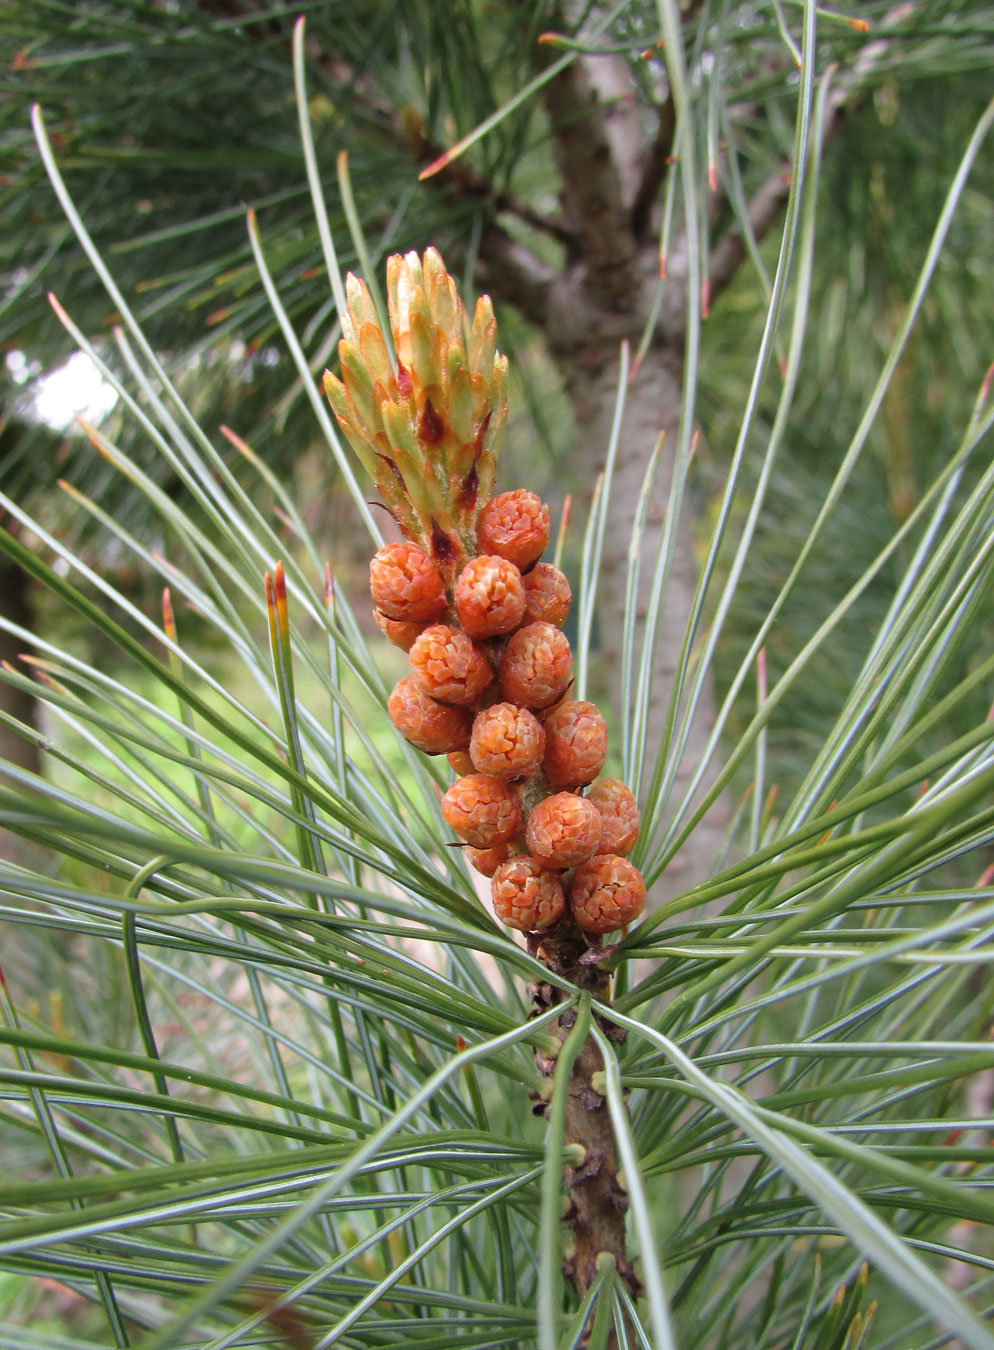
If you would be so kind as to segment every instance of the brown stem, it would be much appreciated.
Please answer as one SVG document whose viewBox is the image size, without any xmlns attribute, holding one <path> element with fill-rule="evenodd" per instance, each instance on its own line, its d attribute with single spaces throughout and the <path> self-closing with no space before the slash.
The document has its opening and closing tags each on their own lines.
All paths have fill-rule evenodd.
<svg viewBox="0 0 994 1350">
<path fill-rule="evenodd" d="M 592 1036 L 588 1036 L 573 1062 L 567 1094 L 563 1143 L 578 1157 L 576 1163 L 564 1169 L 570 1200 L 563 1221 L 572 1231 L 573 1247 L 564 1269 L 582 1299 L 599 1274 L 601 1253 L 610 1256 L 634 1299 L 638 1297 L 640 1286 L 627 1255 L 625 1218 L 629 1200 L 620 1180 L 614 1133 L 605 1098 L 595 1085 L 605 1063 Z M 602 1002 L 610 998 L 610 977 L 596 960 L 598 955 L 569 917 L 548 934 L 539 935 L 531 941 L 535 954 L 549 969 Z M 534 1012 L 544 1012 L 562 1001 L 562 989 L 543 981 L 531 987 Z M 577 1019 L 572 1006 L 550 1028 L 563 1044 Z M 551 1080 L 557 1058 L 539 1053 L 535 1056 L 540 1072 Z M 615 1026 L 605 1023 L 601 1029 L 614 1041 L 624 1038 Z M 544 1100 L 540 1098 L 539 1110 L 544 1111 Z"/>
</svg>

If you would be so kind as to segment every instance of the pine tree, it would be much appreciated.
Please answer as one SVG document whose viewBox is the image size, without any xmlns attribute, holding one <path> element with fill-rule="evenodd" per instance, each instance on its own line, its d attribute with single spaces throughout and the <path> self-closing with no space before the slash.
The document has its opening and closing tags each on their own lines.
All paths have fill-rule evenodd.
<svg viewBox="0 0 994 1350">
<path fill-rule="evenodd" d="M 865 474 L 876 414 L 902 391 L 902 362 L 946 288 L 943 253 L 974 218 L 971 196 L 994 107 L 984 108 L 946 167 L 929 235 L 882 344 L 836 345 L 815 306 L 822 184 L 862 85 L 981 60 L 987 8 L 915 6 L 869 38 L 811 5 L 680 9 L 661 0 L 659 24 L 644 8 L 585 12 L 582 39 L 541 43 L 558 56 L 536 76 L 550 137 L 579 172 L 575 218 L 599 261 L 584 290 L 575 239 L 541 276 L 498 218 L 478 226 L 480 272 L 506 253 L 508 285 L 540 280 L 563 325 L 590 338 L 588 441 L 598 441 L 597 410 L 617 409 L 602 480 L 575 456 L 583 561 L 570 580 L 577 625 L 568 653 L 515 641 L 550 615 L 493 634 L 480 594 L 500 592 L 498 627 L 526 619 L 510 570 L 475 571 L 456 602 L 466 525 L 452 480 L 414 483 L 402 425 L 388 465 L 367 457 L 392 512 L 423 537 L 443 584 L 412 553 L 380 555 L 372 599 L 409 606 L 366 626 L 369 598 L 340 585 L 265 451 L 268 423 L 234 469 L 176 390 L 62 180 L 43 115 L 34 120 L 45 167 L 122 323 L 120 391 L 129 419 L 184 490 L 164 493 L 131 450 L 96 427 L 91 441 L 157 513 L 165 546 L 153 550 L 98 503 L 75 500 L 165 591 L 152 617 L 16 500 L 2 552 L 44 590 L 50 618 L 31 663 L 2 671 L 11 688 L 40 690 L 51 724 L 45 777 L 7 762 L 0 773 L 0 825 L 42 851 L 43 865 L 0 864 L 6 931 L 0 1074 L 23 1177 L 5 1186 L 0 1261 L 13 1276 L 54 1278 L 93 1301 L 97 1317 L 75 1342 L 156 1349 L 181 1345 L 840 1345 L 961 1343 L 988 1348 L 989 998 L 991 782 L 987 616 L 993 575 L 989 388 L 976 378 L 972 406 L 939 391 L 946 442 L 864 561 Z M 485 778 L 497 818 L 514 791 L 492 767 L 493 731 L 469 716 L 480 693 L 474 642 L 513 652 L 498 702 L 540 722 L 553 786 L 577 803 L 611 799 L 622 822 L 636 795 L 644 824 L 628 852 L 657 907 L 625 935 L 609 930 L 566 967 L 541 940 L 519 943 L 487 910 L 441 810 L 453 772 L 394 733 L 387 716 L 392 671 L 411 670 L 397 716 L 439 715 L 429 752 L 458 731 L 461 780 Z M 709 143 L 731 220 L 780 242 L 747 378 L 724 388 L 736 432 L 687 625 L 668 612 L 694 445 L 702 299 L 731 284 L 742 254 L 706 190 Z M 669 269 L 655 326 L 626 327 L 622 221 L 591 127 L 616 118 L 590 101 L 593 71 L 649 70 L 641 51 L 662 62 L 674 117 L 643 209 L 659 199 Z M 310 367 L 322 344 L 296 335 L 322 306 L 346 314 L 346 285 L 326 234 L 322 294 L 295 246 L 274 281 L 271 242 L 251 215 L 248 236 L 271 316 L 374 551 L 386 542 Z M 602 747 L 592 712 L 550 704 L 589 705 L 596 615 L 620 712 L 600 786 L 579 794 Z M 728 833 L 696 884 L 661 885 L 723 792 L 733 804 Z M 487 53 L 494 15 L 467 7 L 424 28 L 474 89 L 465 32 Z M 757 138 L 787 136 L 789 186 L 774 155 L 756 192 L 739 191 L 733 108 Z M 480 85 L 502 114 L 468 152 L 516 155 L 535 103 Z M 772 590 L 726 673 L 718 712 L 706 711 L 719 636 L 764 581 Z M 515 917 L 531 880 L 552 874 L 532 853 L 493 861 L 498 920 Z M 456 205 L 488 195 L 422 118 L 395 151 L 444 154 Z M 770 771 L 801 694 L 822 714 L 778 796 Z M 822 381 L 843 437 L 797 454 Z M 661 641 L 676 655 L 662 734 L 651 709 Z M 402 44 L 372 10 L 352 13 L 348 42 Z M 596 855 L 563 869 L 586 903 L 609 882 Z M 308 89 L 301 27 L 295 57 L 305 146 L 323 106 Z M 557 863 L 566 819 L 548 807 L 530 842 Z M 825 485 L 815 516 L 796 532 L 798 474 Z M 64 1345 L 56 1331 L 18 1328 L 15 1308 L 3 1328 L 11 1345 Z M 617 587 L 608 548 L 629 510 L 637 524 Z M 665 381 L 683 391 L 679 421 L 659 451 Z M 617 305 L 610 379 L 594 302 Z M 588 1196 L 616 1228 L 598 1247 L 582 1208 Z M 377 109 L 376 88 L 335 67 L 360 108 Z M 354 400 L 371 395 L 346 346 L 341 374 Z M 769 581 L 759 525 L 791 564 Z M 529 485 L 498 478 L 479 447 L 491 500 Z M 817 702 L 822 669 L 845 682 L 836 707 Z M 708 754 L 692 751 L 685 711 L 702 713 Z M 504 557 L 501 517 L 485 524 L 486 558 Z M 430 414 L 422 438 L 460 453 Z M 766 57 L 782 49 L 801 66 L 789 80 Z M 328 196 L 312 175 L 310 211 L 321 221 Z M 281 19 L 269 17 L 272 52 L 287 55 Z M 807 609 L 793 629 L 780 620 L 801 595 Z M 364 266 L 373 315 L 381 272 Z M 681 758 L 699 778 L 682 792 Z"/>
</svg>

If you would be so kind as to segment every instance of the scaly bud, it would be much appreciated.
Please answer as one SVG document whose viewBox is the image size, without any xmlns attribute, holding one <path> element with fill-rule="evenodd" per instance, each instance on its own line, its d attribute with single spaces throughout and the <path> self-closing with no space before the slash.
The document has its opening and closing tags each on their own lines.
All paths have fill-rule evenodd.
<svg viewBox="0 0 994 1350">
<path fill-rule="evenodd" d="M 544 869 L 534 858 L 521 855 L 512 858 L 500 865 L 493 874 L 491 889 L 492 903 L 496 917 L 508 926 L 520 931 L 530 932 L 546 930 L 560 919 L 565 911 L 565 899 L 561 882 L 554 874 Z"/>
<path fill-rule="evenodd" d="M 549 706 L 565 692 L 573 677 L 572 655 L 568 640 L 560 630 L 546 623 L 532 623 L 516 630 L 509 639 L 498 669 L 498 677 L 501 689 L 507 699 L 528 708 L 541 709 Z"/>
<path fill-rule="evenodd" d="M 447 606 L 442 577 L 435 563 L 418 546 L 407 543 L 393 543 L 380 548 L 370 561 L 370 590 L 375 606 L 388 618 L 421 622 L 428 622 L 438 618 Z"/>
<path fill-rule="evenodd" d="M 475 768 L 479 771 L 500 779 L 509 780 L 524 778 L 535 772 L 542 761 L 546 738 L 542 725 L 532 713 L 511 703 L 500 702 L 478 713 L 473 724 L 469 753 Z"/>
<path fill-rule="evenodd" d="M 548 508 L 535 493 L 521 488 L 492 497 L 480 514 L 477 529 L 478 546 L 481 551 L 496 554 L 511 561 L 522 571 L 537 560 L 548 544 L 550 532 L 550 520 Z"/>
<path fill-rule="evenodd" d="M 496 326 L 489 298 L 480 298 L 470 326 L 454 284 L 436 250 L 430 248 L 421 259 L 416 253 L 391 256 L 387 266 L 388 311 L 396 362 L 392 359 L 368 288 L 350 273 L 346 283 L 348 314 L 342 317 L 343 337 L 339 344 L 340 378 L 327 371 L 323 384 L 342 431 L 356 451 L 402 529 L 442 566 L 447 580 L 475 550 L 476 517 L 492 493 L 506 410 L 506 359 L 496 351 Z M 433 549 L 432 539 L 439 533 L 450 542 L 451 570 Z"/>
<path fill-rule="evenodd" d="M 481 555 L 471 560 L 461 572 L 456 583 L 454 595 L 455 606 L 462 628 L 473 637 L 482 638 L 506 634 L 515 629 L 521 621 L 525 610 L 525 592 L 520 572 L 514 564 L 499 556 Z"/>
<path fill-rule="evenodd" d="M 524 623 L 540 621 L 561 628 L 567 618 L 571 601 L 571 589 L 567 578 L 556 566 L 545 562 L 537 562 L 523 578 L 526 601 L 524 617 Z"/>
<path fill-rule="evenodd" d="M 585 799 L 567 791 L 545 798 L 536 805 L 529 815 L 526 830 L 526 841 L 530 854 L 547 869 L 560 870 L 573 867 L 591 857 L 598 851 L 602 830 L 601 818 L 595 806 Z"/>
<path fill-rule="evenodd" d="M 593 703 L 581 700 L 569 700 L 556 707 L 544 721 L 547 739 L 544 768 L 550 786 L 556 789 L 572 789 L 586 785 L 595 779 L 602 768 L 606 754 L 608 737 L 607 727 L 603 717 Z"/>
<path fill-rule="evenodd" d="M 593 783 L 587 794 L 587 801 L 593 804 L 600 814 L 603 825 L 600 847 L 602 852 L 625 856 L 631 851 L 637 841 L 640 823 L 639 810 L 634 796 L 629 788 L 620 780 L 612 778 L 602 778 Z"/>
<path fill-rule="evenodd" d="M 642 913 L 645 906 L 646 888 L 641 873 L 627 859 L 614 855 L 601 853 L 594 856 L 576 868 L 570 886 L 569 905 L 578 926 L 588 932 L 599 934 L 611 932 L 630 923 Z"/>
<path fill-rule="evenodd" d="M 474 703 L 492 679 L 490 667 L 484 655 L 464 632 L 442 624 L 435 624 L 423 631 L 411 646 L 410 655 L 413 679 L 418 688 L 425 694 L 442 702 L 468 707 Z"/>
<path fill-rule="evenodd" d="M 471 719 L 467 709 L 442 705 L 428 697 L 419 690 L 411 677 L 404 677 L 394 688 L 388 700 L 388 715 L 395 726 L 409 742 L 428 754 L 441 754 L 464 749 L 468 744 L 471 727 Z"/>
<path fill-rule="evenodd" d="M 467 842 L 476 848 L 487 849 L 509 842 L 521 830 L 521 813 L 518 801 L 513 791 L 503 783 L 484 774 L 475 773 L 459 779 L 449 787 L 441 802 L 442 815 L 448 825 Z"/>
</svg>

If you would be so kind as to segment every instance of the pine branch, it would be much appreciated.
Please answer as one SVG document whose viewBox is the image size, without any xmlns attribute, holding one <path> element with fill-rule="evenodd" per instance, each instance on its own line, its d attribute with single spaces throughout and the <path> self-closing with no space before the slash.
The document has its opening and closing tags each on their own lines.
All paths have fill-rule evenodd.
<svg viewBox="0 0 994 1350">
<path fill-rule="evenodd" d="M 441 189 L 458 200 L 478 202 L 485 205 L 492 214 L 505 213 L 514 216 L 524 224 L 566 245 L 571 245 L 575 239 L 575 232 L 560 216 L 551 216 L 530 207 L 512 192 L 498 187 L 474 171 L 460 158 L 448 164 L 441 170 L 425 180 L 430 185 Z M 443 157 L 444 148 L 418 130 L 417 143 L 411 147 L 419 170 Z"/>
<path fill-rule="evenodd" d="M 336 85 L 348 90 L 350 112 L 368 121 L 371 127 L 411 157 L 417 168 L 422 169 L 442 158 L 445 148 L 427 134 L 421 119 L 413 109 L 399 107 L 381 96 L 373 80 L 356 72 L 339 55 L 318 51 L 312 46 L 311 54 Z M 575 233 L 562 218 L 539 211 L 505 188 L 499 188 L 460 159 L 452 161 L 426 181 L 458 199 L 485 204 L 490 212 L 511 214 L 527 225 L 563 243 L 571 242 Z"/>
</svg>

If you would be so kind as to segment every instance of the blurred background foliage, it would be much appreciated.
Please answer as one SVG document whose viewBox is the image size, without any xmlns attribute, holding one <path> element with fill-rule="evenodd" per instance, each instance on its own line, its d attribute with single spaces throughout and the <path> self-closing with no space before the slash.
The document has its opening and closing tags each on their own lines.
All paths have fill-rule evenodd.
<svg viewBox="0 0 994 1350">
<path fill-rule="evenodd" d="M 854 110 L 825 159 L 809 340 L 791 428 L 764 506 L 749 570 L 739 590 L 718 669 L 733 669 L 794 562 L 871 394 L 926 251 L 957 154 L 990 90 L 987 77 L 937 74 L 933 80 L 883 83 Z M 837 598 L 885 544 L 958 445 L 967 413 L 994 357 L 994 331 L 988 306 L 994 280 L 994 158 L 985 152 L 971 177 L 925 305 L 844 502 L 828 523 L 826 543 L 811 560 L 767 646 L 771 685 Z M 755 349 L 763 319 L 762 299 L 753 274 L 742 271 L 705 326 L 700 411 L 707 438 L 697 463 L 704 510 L 723 480 L 724 447 L 733 443 L 750 370 L 743 355 Z M 909 554 L 898 552 L 842 623 L 830 648 L 817 656 L 810 677 L 792 689 L 770 746 L 774 780 L 789 784 L 799 745 L 817 746 L 826 717 L 842 706 L 866 650 L 867 636 L 883 616 Z M 990 651 L 994 628 L 986 624 L 964 634 L 963 663 Z M 772 416 L 776 390 L 769 389 L 764 408 Z M 743 705 L 741 727 L 752 713 Z"/>
</svg>

